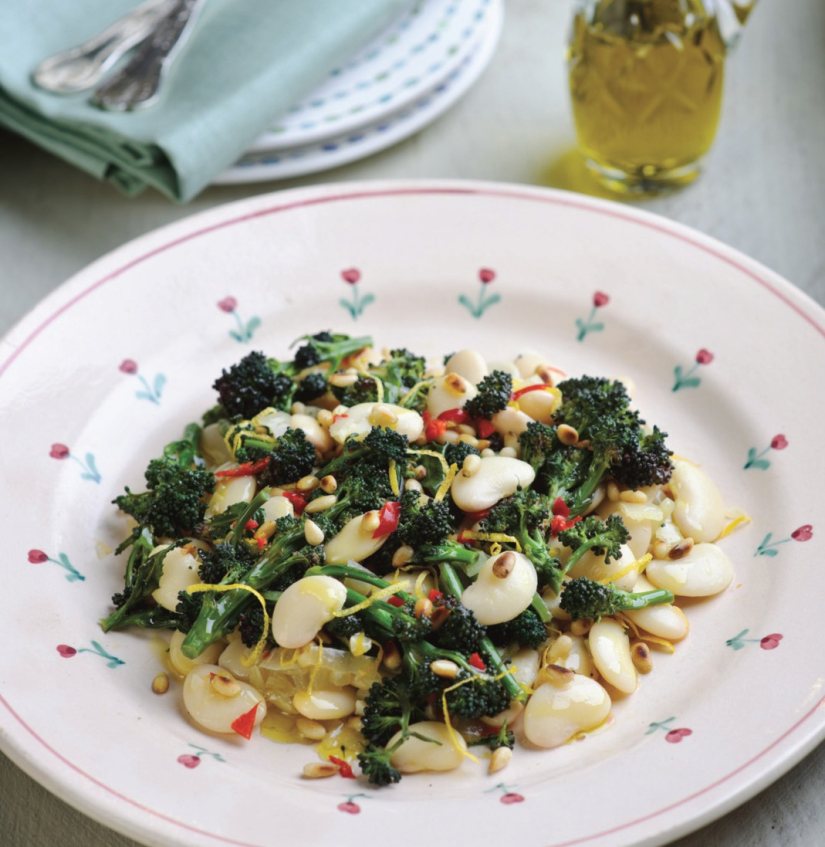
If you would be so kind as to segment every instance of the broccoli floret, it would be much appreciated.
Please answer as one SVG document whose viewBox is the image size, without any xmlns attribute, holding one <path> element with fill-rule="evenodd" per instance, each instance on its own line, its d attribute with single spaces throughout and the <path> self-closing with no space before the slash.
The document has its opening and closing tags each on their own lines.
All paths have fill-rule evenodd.
<svg viewBox="0 0 825 847">
<path fill-rule="evenodd" d="M 353 338 L 344 334 L 331 334 L 327 332 L 322 332 L 311 336 L 305 336 L 301 339 L 307 342 L 297 350 L 294 359 L 293 367 L 296 372 L 325 362 L 330 364 L 330 372 L 336 372 L 344 358 L 372 345 L 372 339 L 368 337 Z"/>
<path fill-rule="evenodd" d="M 547 631 L 543 622 L 533 609 L 528 608 L 510 621 L 488 627 L 488 634 L 493 643 L 499 646 L 507 646 L 514 643 L 524 647 L 536 648 L 547 640 Z"/>
<path fill-rule="evenodd" d="M 185 591 L 180 591 L 178 595 L 178 602 L 176 608 L 176 628 L 183 633 L 188 632 L 194 623 L 200 613 L 203 604 L 204 594 L 191 594 Z"/>
<path fill-rule="evenodd" d="M 327 389 L 327 382 L 324 374 L 317 372 L 312 372 L 302 379 L 298 384 L 294 397 L 295 400 L 305 403 L 309 403 L 323 395 Z"/>
<path fill-rule="evenodd" d="M 265 486 L 293 482 L 311 473 L 316 459 L 315 447 L 308 440 L 303 430 L 288 428 L 280 437 L 276 439 L 274 447 L 269 454 L 269 463 L 259 477 L 260 483 Z"/>
<path fill-rule="evenodd" d="M 350 436 L 345 442 L 342 453 L 331 461 L 318 472 L 319 476 L 335 474 L 342 468 L 347 468 L 348 472 L 358 465 L 367 466 L 385 471 L 390 460 L 403 464 L 407 462 L 408 439 L 403 435 L 388 428 L 373 427 L 365 437 Z"/>
<path fill-rule="evenodd" d="M 366 698 L 362 720 L 361 734 L 373 745 L 385 745 L 403 725 L 423 718 L 423 710 L 411 700 L 408 686 L 402 678 L 394 677 L 383 681 L 373 683 Z"/>
<path fill-rule="evenodd" d="M 415 550 L 415 562 L 434 564 L 445 562 L 454 563 L 460 567 L 464 567 L 474 564 L 478 558 L 478 552 L 454 541 L 446 540 L 438 544 L 423 546 Z"/>
<path fill-rule="evenodd" d="M 512 376 L 500 370 L 494 370 L 479 382 L 477 395 L 465 403 L 464 409 L 471 417 L 489 419 L 496 413 L 505 409 L 510 400 L 512 391 Z"/>
<path fill-rule="evenodd" d="M 223 370 L 221 376 L 212 384 L 218 393 L 220 403 L 230 417 L 251 418 L 268 406 L 284 410 L 289 408 L 295 387 L 291 376 L 281 372 L 281 365 L 275 360 L 268 359 L 262 352 L 253 351 L 228 370 Z"/>
<path fill-rule="evenodd" d="M 633 593 L 623 591 L 610 584 L 602 584 L 588 578 L 582 577 L 566 582 L 561 594 L 560 605 L 574 620 L 580 618 L 597 620 L 603 616 L 609 616 L 621 611 L 635 610 L 656 604 L 673 602 L 674 596 L 670 591 L 658 589 L 645 592 Z"/>
<path fill-rule="evenodd" d="M 248 607 L 239 617 L 239 630 L 242 642 L 246 646 L 252 648 L 257 644 L 263 634 L 264 626 L 263 608 L 257 603 Z"/>
<path fill-rule="evenodd" d="M 390 760 L 394 750 L 369 745 L 357 758 L 362 772 L 371 784 L 378 786 L 384 786 L 400 782 L 401 773 L 391 765 Z"/>
<path fill-rule="evenodd" d="M 638 415 L 630 409 L 630 399 L 623 383 L 597 377 L 584 376 L 565 380 L 556 386 L 562 395 L 563 400 L 554 417 L 557 424 L 565 423 L 576 429 L 581 438 L 591 438 L 592 430 L 605 418 L 616 416 L 628 423 L 639 424 Z"/>
<path fill-rule="evenodd" d="M 512 730 L 508 726 L 506 721 L 497 732 L 490 732 L 469 743 L 469 746 L 484 746 L 493 751 L 502 747 L 513 749 L 515 742 L 515 736 Z"/>
<path fill-rule="evenodd" d="M 531 421 L 519 436 L 520 458 L 532 466 L 537 474 L 548 460 L 549 456 L 560 446 L 555 431 L 552 427 L 536 421 Z"/>
<path fill-rule="evenodd" d="M 511 695 L 500 681 L 493 678 L 486 678 L 480 675 L 473 675 L 472 682 L 462 685 L 447 693 L 446 698 L 448 710 L 452 716 L 471 720 L 487 716 L 492 717 L 507 709 L 510 705 Z M 458 680 L 471 678 L 469 674 L 460 674 Z"/>
<path fill-rule="evenodd" d="M 236 582 L 242 579 L 245 572 L 251 567 L 255 560 L 253 555 L 248 548 L 240 544 L 220 543 L 211 550 L 202 550 L 198 552 L 201 562 L 199 569 L 199 577 L 203 583 L 214 584 L 224 581 Z"/>
<path fill-rule="evenodd" d="M 454 522 L 448 503 L 444 501 L 426 500 L 416 491 L 405 491 L 401 498 L 401 512 L 397 529 L 398 536 L 403 543 L 416 547 L 429 544 L 437 544 L 445 540 L 454 530 Z"/>
<path fill-rule="evenodd" d="M 459 442 L 455 444 L 447 444 L 444 450 L 444 456 L 448 465 L 456 464 L 459 469 L 461 469 L 465 458 L 469 455 L 480 455 L 480 451 L 474 447 L 464 442 Z"/>
<path fill-rule="evenodd" d="M 565 566 L 565 570 L 569 571 L 585 552 L 591 550 L 595 555 L 604 556 L 606 563 L 621 557 L 621 545 L 626 543 L 630 536 L 620 516 L 613 514 L 604 521 L 593 515 L 587 516 L 559 534 L 560 542 L 574 551 Z"/>
<path fill-rule="evenodd" d="M 364 622 L 362 613 L 355 613 L 350 615 L 334 618 L 324 625 L 324 631 L 336 638 L 347 640 L 354 635 L 364 631 Z"/>
<path fill-rule="evenodd" d="M 619 461 L 612 466 L 611 473 L 616 481 L 632 490 L 652 485 L 662 485 L 668 482 L 674 469 L 671 460 L 672 453 L 665 443 L 666 434 L 654 426 L 652 432 L 643 434 L 637 444 L 626 447 Z"/>
<path fill-rule="evenodd" d="M 205 509 L 204 495 L 213 492 L 215 481 L 213 475 L 205 470 L 182 467 L 174 460 L 169 458 L 160 458 L 150 461 L 145 474 L 148 492 L 134 494 L 127 486 L 125 494 L 119 496 L 113 501 L 121 510 L 130 515 L 141 525 L 150 527 L 156 536 L 179 536 L 188 534 L 202 521 Z"/>
<path fill-rule="evenodd" d="M 442 608 L 446 610 L 447 614 L 439 628 L 435 631 L 432 640 L 437 646 L 447 650 L 456 651 L 468 656 L 481 650 L 481 641 L 487 634 L 487 628 L 480 624 L 471 610 L 461 604 L 458 599 L 448 595 L 444 595 L 434 603 L 436 609 Z"/>
<path fill-rule="evenodd" d="M 432 624 L 430 619 L 424 616 L 416 617 L 412 616 L 412 608 L 408 605 L 402 610 L 407 613 L 403 615 L 396 613 L 392 615 L 392 633 L 401 644 L 412 644 L 421 641 L 429 636 L 432 630 Z"/>
<path fill-rule="evenodd" d="M 378 388 L 375 379 L 368 376 L 359 376 L 353 384 L 334 393 L 343 405 L 350 407 L 363 403 L 378 401 Z"/>
</svg>

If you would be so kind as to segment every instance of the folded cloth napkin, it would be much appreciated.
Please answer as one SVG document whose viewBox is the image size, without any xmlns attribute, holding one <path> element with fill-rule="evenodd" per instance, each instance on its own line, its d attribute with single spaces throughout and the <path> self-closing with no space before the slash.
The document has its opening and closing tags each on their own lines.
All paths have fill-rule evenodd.
<svg viewBox="0 0 825 847">
<path fill-rule="evenodd" d="M 87 95 L 59 96 L 42 91 L 31 83 L 30 73 L 44 58 L 87 39 L 136 6 L 138 0 L 1 0 L 0 15 L 0 124 L 22 135 L 98 178 L 109 180 L 130 196 L 150 185 L 179 202 L 189 200 L 242 155 L 252 141 L 278 116 L 318 85 L 337 64 L 347 59 L 408 5 L 410 0 L 209 0 L 162 89 L 159 102 L 143 110 L 129 113 L 104 112 L 89 104 Z"/>
</svg>

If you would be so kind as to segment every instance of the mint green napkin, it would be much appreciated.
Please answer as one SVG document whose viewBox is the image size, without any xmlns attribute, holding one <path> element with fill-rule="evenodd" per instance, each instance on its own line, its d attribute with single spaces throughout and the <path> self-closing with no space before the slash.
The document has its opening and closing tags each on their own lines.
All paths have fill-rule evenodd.
<svg viewBox="0 0 825 847">
<path fill-rule="evenodd" d="M 150 185 L 175 200 L 188 201 L 241 156 L 252 141 L 273 123 L 273 119 L 318 85 L 335 66 L 355 52 L 407 6 L 410 0 L 209 0 L 185 48 L 164 85 L 159 102 L 143 111 L 128 113 L 104 112 L 88 104 L 87 95 L 59 96 L 43 92 L 30 82 L 30 73 L 45 57 L 86 40 L 137 5 L 137 0 L 0 0 L 0 123 L 100 179 L 109 180 L 130 196 Z"/>
</svg>

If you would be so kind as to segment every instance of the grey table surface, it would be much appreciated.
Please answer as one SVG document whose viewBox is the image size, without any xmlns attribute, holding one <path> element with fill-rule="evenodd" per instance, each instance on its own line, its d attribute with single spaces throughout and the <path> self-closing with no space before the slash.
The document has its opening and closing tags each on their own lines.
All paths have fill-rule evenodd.
<svg viewBox="0 0 825 847">
<path fill-rule="evenodd" d="M 563 0 L 512 0 L 500 46 L 485 75 L 457 105 L 424 131 L 377 156 L 328 172 L 286 182 L 209 189 L 186 207 L 175 206 L 153 193 L 129 200 L 17 138 L 0 132 L 0 334 L 5 331 L 42 297 L 91 261 L 128 240 L 191 213 L 254 194 L 300 185 L 367 179 L 448 177 L 508 181 L 594 192 L 576 155 L 563 66 L 564 45 L 571 5 Z M 736 247 L 774 269 L 822 304 L 825 300 L 825 184 L 821 172 L 825 147 L 825 4 L 820 0 L 794 0 L 793 4 L 762 0 L 728 66 L 724 112 L 719 135 L 700 181 L 680 193 L 641 204 L 645 208 L 694 227 Z M 825 744 L 762 793 L 719 820 L 674 843 L 677 847 L 756 847 L 778 844 L 801 847 L 825 844 L 825 808 L 820 800 L 825 781 Z M 9 847 L 134 847 L 134 842 L 101 826 L 52 796 L 0 754 L 0 843 Z"/>
</svg>

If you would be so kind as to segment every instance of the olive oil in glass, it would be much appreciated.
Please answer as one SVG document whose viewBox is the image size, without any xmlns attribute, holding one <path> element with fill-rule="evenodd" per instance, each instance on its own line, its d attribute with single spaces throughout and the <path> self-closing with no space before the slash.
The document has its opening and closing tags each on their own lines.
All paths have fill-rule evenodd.
<svg viewBox="0 0 825 847">
<path fill-rule="evenodd" d="M 700 161 L 714 140 L 720 116 L 727 44 L 710 0 L 578 0 L 568 51 L 569 84 L 579 145 L 590 169 L 605 186 L 623 193 L 654 194 L 662 190 L 691 182 L 698 175 Z M 744 23 L 745 12 L 736 6 L 739 23 Z"/>
</svg>

